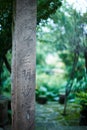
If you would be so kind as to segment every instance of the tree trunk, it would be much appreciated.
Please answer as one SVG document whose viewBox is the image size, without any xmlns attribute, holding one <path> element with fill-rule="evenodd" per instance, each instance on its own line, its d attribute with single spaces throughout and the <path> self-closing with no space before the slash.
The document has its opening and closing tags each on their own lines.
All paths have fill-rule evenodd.
<svg viewBox="0 0 87 130">
<path fill-rule="evenodd" d="M 66 115 L 67 101 L 67 99 L 71 91 L 73 82 L 70 81 L 72 80 L 73 81 L 76 67 L 78 62 L 79 54 L 80 53 L 76 51 L 74 55 L 73 64 L 70 76 L 69 80 L 66 86 L 65 95 L 65 99 L 64 108 L 63 115 Z M 77 48 L 76 48 L 77 50 L 79 49 Z"/>
<path fill-rule="evenodd" d="M 0 56 L 0 94 L 2 94 L 2 77 L 1 76 L 2 72 L 3 60 Z"/>
<path fill-rule="evenodd" d="M 12 130 L 34 130 L 34 126 L 35 110 L 35 106 L 34 108 L 35 102 L 35 63 L 36 65 L 35 58 L 35 44 L 36 40 L 35 36 L 36 22 L 36 4 L 35 0 L 16 0 L 16 4 L 15 9 L 16 10 L 14 19 L 13 23 L 14 22 L 13 41 L 13 49 L 12 54 L 13 52 L 12 65 L 12 105 L 11 103 L 12 109 Z"/>
<path fill-rule="evenodd" d="M 85 63 L 86 75 L 87 73 L 87 50 L 85 51 L 84 52 Z"/>
</svg>

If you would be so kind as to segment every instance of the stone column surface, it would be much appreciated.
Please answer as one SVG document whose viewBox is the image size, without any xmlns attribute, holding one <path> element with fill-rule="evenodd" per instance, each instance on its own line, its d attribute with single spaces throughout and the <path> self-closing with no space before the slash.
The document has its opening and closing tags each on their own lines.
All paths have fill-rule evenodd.
<svg viewBox="0 0 87 130">
<path fill-rule="evenodd" d="M 12 50 L 12 104 L 11 102 L 12 110 L 12 130 L 34 130 L 35 111 L 35 74 L 36 56 L 35 58 L 36 52 L 35 46 L 36 40 L 36 31 L 35 33 L 36 27 L 36 1 L 34 0 L 16 0 L 13 23 L 14 25 L 13 33 Z"/>
</svg>

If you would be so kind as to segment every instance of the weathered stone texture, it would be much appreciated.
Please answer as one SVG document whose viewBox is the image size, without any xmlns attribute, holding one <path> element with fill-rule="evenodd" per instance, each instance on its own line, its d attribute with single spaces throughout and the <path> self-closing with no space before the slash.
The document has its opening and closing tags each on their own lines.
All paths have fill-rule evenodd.
<svg viewBox="0 0 87 130">
<path fill-rule="evenodd" d="M 14 23 L 13 42 L 13 49 L 12 68 L 12 130 L 34 130 L 34 120 L 35 106 L 34 108 L 35 100 L 35 61 L 35 51 L 36 53 L 35 47 L 36 37 L 35 39 L 36 21 L 36 4 L 35 0 L 16 0 L 16 10 L 14 19 Z"/>
</svg>

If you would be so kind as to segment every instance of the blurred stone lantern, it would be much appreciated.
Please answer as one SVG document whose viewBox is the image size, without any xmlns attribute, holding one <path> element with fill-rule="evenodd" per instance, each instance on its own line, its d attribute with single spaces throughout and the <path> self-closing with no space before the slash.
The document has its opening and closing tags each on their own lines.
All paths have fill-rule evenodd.
<svg viewBox="0 0 87 130">
<path fill-rule="evenodd" d="M 5 125 L 8 121 L 8 98 L 7 98 L 4 96 L 0 95 L 0 126 L 1 126 Z"/>
<path fill-rule="evenodd" d="M 60 104 L 64 104 L 65 102 L 65 91 L 60 91 L 59 98 L 59 102 Z"/>
</svg>

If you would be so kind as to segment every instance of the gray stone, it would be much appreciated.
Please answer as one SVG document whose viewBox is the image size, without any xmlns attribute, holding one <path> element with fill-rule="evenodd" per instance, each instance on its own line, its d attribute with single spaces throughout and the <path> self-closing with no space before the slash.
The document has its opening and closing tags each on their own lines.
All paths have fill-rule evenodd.
<svg viewBox="0 0 87 130">
<path fill-rule="evenodd" d="M 12 70 L 12 124 L 12 130 L 34 130 L 34 126 L 35 110 L 35 67 L 36 63 L 35 54 L 36 32 L 35 33 L 36 27 L 36 0 L 15 0 L 16 2 L 16 8 L 14 11 L 14 26 L 15 24 L 13 31 L 14 29 L 13 36 L 13 47 Z"/>
</svg>

